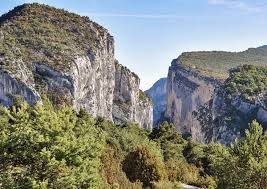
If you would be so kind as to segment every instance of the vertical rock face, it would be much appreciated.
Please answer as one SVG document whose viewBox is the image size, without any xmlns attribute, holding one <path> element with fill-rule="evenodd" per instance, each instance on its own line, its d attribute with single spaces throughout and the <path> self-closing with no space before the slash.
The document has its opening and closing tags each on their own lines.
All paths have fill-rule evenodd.
<svg viewBox="0 0 267 189">
<path fill-rule="evenodd" d="M 169 69 L 167 84 L 167 108 L 165 113 L 165 117 L 171 122 L 175 124 L 178 130 L 185 135 L 191 135 L 195 139 L 202 142 L 204 141 L 204 135 L 199 122 L 195 120 L 193 113 L 206 104 L 212 99 L 217 82 L 210 78 L 202 76 L 195 72 L 190 69 L 185 68 L 184 66 L 179 63 L 179 59 L 173 61 L 171 66 Z"/>
<path fill-rule="evenodd" d="M 167 98 L 167 78 L 161 78 L 148 90 L 144 92 L 152 99 L 153 105 L 153 125 L 156 126 L 159 122 L 162 116 L 162 114 L 164 114 L 166 110 Z"/>
<path fill-rule="evenodd" d="M 54 103 L 67 103 L 73 106 L 75 110 L 85 109 L 94 116 L 101 116 L 117 123 L 128 122 L 134 122 L 139 123 L 141 127 L 149 129 L 152 127 L 152 105 L 150 101 L 139 89 L 140 80 L 137 76 L 125 67 L 115 62 L 114 53 L 114 39 L 106 29 L 84 17 L 48 6 L 36 4 L 26 4 L 16 8 L 8 13 L 0 17 L 0 37 L 1 41 L 0 46 L 0 104 L 8 106 L 12 105 L 12 96 L 21 96 L 27 101 L 32 104 L 40 100 L 43 94 L 48 96 Z M 14 48 L 9 48 L 8 44 L 11 39 L 17 39 Z M 24 32 L 23 39 L 18 35 L 16 31 Z M 14 26 L 13 22 L 19 22 L 21 27 Z M 38 31 L 38 35 L 34 31 Z"/>
<path fill-rule="evenodd" d="M 238 137 L 243 137 L 249 124 L 255 119 L 266 129 L 267 121 L 267 114 L 266 101 L 264 99 L 265 90 L 260 93 L 255 93 L 250 97 L 246 99 L 244 97 L 244 92 L 229 93 L 229 88 L 228 84 L 233 82 L 231 75 L 226 81 L 213 78 L 215 77 L 205 75 L 201 72 L 193 67 L 186 66 L 181 62 L 180 57 L 172 62 L 172 64 L 169 70 L 167 81 L 167 107 L 165 113 L 165 118 L 175 125 L 177 129 L 186 136 L 190 136 L 199 142 L 205 143 L 214 142 L 219 142 L 223 144 L 228 145 L 234 141 Z M 252 82 L 257 85 L 258 80 L 256 79 Z M 264 75 L 259 76 L 264 78 Z M 246 88 L 248 86 L 244 84 Z"/>
<path fill-rule="evenodd" d="M 145 97 L 145 99 L 144 100 L 142 96 L 140 99 L 139 97 L 139 102 L 137 107 L 136 122 L 140 124 L 138 125 L 142 125 L 142 127 L 148 130 L 151 130 L 153 127 L 153 107 L 152 103 L 149 98 Z M 144 95 L 143 91 L 140 90 L 139 92 L 142 93 L 141 96 Z M 140 93 L 139 96 L 140 98 Z"/>
<path fill-rule="evenodd" d="M 77 109 L 83 108 L 91 112 L 94 116 L 98 115 L 112 120 L 113 93 L 115 85 L 115 76 L 114 53 L 114 43 L 113 39 L 107 36 L 102 39 L 98 50 L 94 53 L 89 53 L 87 57 L 80 57 L 76 58 L 75 63 L 72 67 L 71 71 L 71 77 L 73 81 L 74 93 L 74 107 Z"/>
<path fill-rule="evenodd" d="M 89 51 L 88 56 L 77 56 L 70 64 L 70 69 L 63 72 L 62 71 L 58 71 L 46 64 L 40 63 L 33 63 L 34 70 L 33 71 L 33 75 L 42 83 L 47 87 L 41 92 L 46 94 L 48 93 L 52 94 L 56 98 L 63 98 L 73 105 L 76 110 L 83 108 L 89 112 L 94 116 L 100 116 L 112 120 L 113 93 L 115 85 L 115 76 L 114 53 L 114 42 L 112 37 L 107 32 L 99 41 L 99 48 L 93 53 Z"/>
<path fill-rule="evenodd" d="M 152 129 L 152 105 L 148 98 L 143 95 L 144 99 L 141 98 L 143 92 L 139 90 L 140 81 L 139 77 L 128 69 L 117 62 L 115 64 L 115 85 L 114 96 L 113 103 L 114 101 L 113 109 L 112 114 L 113 112 L 113 119 L 115 123 L 121 123 L 129 121 L 138 123 L 147 129 Z"/>
<path fill-rule="evenodd" d="M 0 104 L 2 104 L 6 106 L 8 106 L 12 105 L 13 101 L 12 102 L 12 97 L 11 95 L 17 96 L 21 96 L 29 102 L 29 104 L 33 104 L 38 100 L 40 100 L 40 97 L 38 93 L 33 89 L 28 86 L 24 83 L 18 80 L 17 80 L 10 75 L 0 70 Z"/>
</svg>

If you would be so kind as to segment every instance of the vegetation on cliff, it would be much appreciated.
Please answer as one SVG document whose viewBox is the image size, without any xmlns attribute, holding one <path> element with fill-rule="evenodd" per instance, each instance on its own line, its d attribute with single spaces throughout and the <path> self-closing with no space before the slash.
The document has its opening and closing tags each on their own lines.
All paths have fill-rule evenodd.
<svg viewBox="0 0 267 189">
<path fill-rule="evenodd" d="M 105 29 L 97 24 L 89 20 L 89 18 L 80 16 L 63 10 L 44 5 L 35 3 L 31 4 L 25 4 L 17 7 L 8 13 L 1 16 L 0 19 L 0 62 L 1 68 L 10 71 L 16 71 L 16 66 L 22 62 L 29 64 L 33 62 L 41 62 L 53 66 L 55 69 L 63 71 L 69 68 L 71 62 L 79 55 L 85 55 L 89 52 L 94 53 L 101 39 L 106 38 L 111 38 Z"/>
<path fill-rule="evenodd" d="M 267 85 L 267 67 L 264 67 L 252 65 L 244 65 L 231 70 L 230 73 L 230 77 L 226 80 L 225 85 L 226 92 L 230 95 L 229 98 L 233 97 L 234 96 L 240 96 L 243 100 L 251 102 L 254 102 L 258 100 L 262 100 L 265 101 L 266 99 Z"/>
<path fill-rule="evenodd" d="M 178 59 L 179 63 L 196 70 L 200 72 L 201 74 L 219 79 L 226 79 L 228 76 L 228 70 L 241 65 L 250 64 L 261 66 L 267 66 L 267 49 L 263 48 L 252 48 L 242 52 L 235 52 L 213 51 L 188 52 L 182 54 Z"/>
</svg>

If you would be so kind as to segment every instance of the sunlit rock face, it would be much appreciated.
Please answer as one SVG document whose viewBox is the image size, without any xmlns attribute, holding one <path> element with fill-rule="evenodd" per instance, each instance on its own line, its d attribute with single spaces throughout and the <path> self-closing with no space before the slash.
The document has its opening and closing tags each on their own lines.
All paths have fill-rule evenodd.
<svg viewBox="0 0 267 189">
<path fill-rule="evenodd" d="M 88 18 L 84 17 L 58 9 L 44 5 L 36 4 L 27 4 L 17 7 L 8 13 L 0 17 L 0 104 L 7 106 L 12 105 L 14 96 L 21 96 L 32 105 L 41 100 L 41 96 L 45 95 L 55 103 L 66 103 L 72 106 L 76 110 L 84 109 L 95 117 L 103 117 L 116 123 L 133 122 L 137 123 L 142 127 L 152 129 L 152 105 L 149 98 L 142 96 L 139 87 L 140 81 L 137 75 L 116 62 L 114 56 L 114 39 L 105 28 L 92 21 Z M 8 46 L 10 39 L 17 39 L 12 49 Z M 17 34 L 17 30 L 26 34 L 23 37 Z M 33 17 L 38 24 L 32 24 Z M 22 27 L 13 24 L 19 22 Z M 38 35 L 34 33 L 38 31 Z"/>
<path fill-rule="evenodd" d="M 113 118 L 114 122 L 119 124 L 125 122 L 129 121 L 137 123 L 147 129 L 152 129 L 152 114 L 153 108 L 149 98 L 143 95 L 142 96 L 143 92 L 139 88 L 140 84 L 140 80 L 138 76 L 127 68 L 116 62 L 115 65 L 115 88 L 114 93 Z"/>
</svg>

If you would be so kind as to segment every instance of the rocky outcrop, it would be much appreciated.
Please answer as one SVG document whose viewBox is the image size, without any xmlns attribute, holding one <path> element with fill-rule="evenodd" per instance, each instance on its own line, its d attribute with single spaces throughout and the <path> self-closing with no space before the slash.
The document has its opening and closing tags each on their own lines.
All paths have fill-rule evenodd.
<svg viewBox="0 0 267 189">
<path fill-rule="evenodd" d="M 143 92 L 139 90 L 140 80 L 138 76 L 127 68 L 116 62 L 115 65 L 115 85 L 114 96 L 113 103 L 114 101 L 113 109 L 112 114 L 113 112 L 113 119 L 117 124 L 123 123 L 128 121 L 135 122 L 141 125 L 147 129 L 152 129 L 152 105 L 150 101 L 145 95 L 142 100 L 142 94 Z"/>
<path fill-rule="evenodd" d="M 149 90 L 145 91 L 145 92 L 151 99 L 153 103 L 153 125 L 155 126 L 160 122 L 161 118 L 165 112 L 166 111 L 167 97 L 166 93 L 167 91 L 167 78 L 160 78 Z"/>
<path fill-rule="evenodd" d="M 19 80 L 16 79 L 7 73 L 4 72 L 0 70 L 0 104 L 7 106 L 8 106 L 12 105 L 13 101 L 13 96 L 22 96 L 25 100 L 29 102 L 29 104 L 33 104 L 37 101 L 40 100 L 40 95 L 32 88 L 28 86 L 23 82 Z"/>
<path fill-rule="evenodd" d="M 75 110 L 85 109 L 94 116 L 101 116 L 117 123 L 128 122 L 136 122 L 142 127 L 150 129 L 152 126 L 152 103 L 146 98 L 141 100 L 140 96 L 139 85 L 140 81 L 137 75 L 121 65 L 115 63 L 114 54 L 114 39 L 106 29 L 91 21 L 87 18 L 50 7 L 37 4 L 26 4 L 16 8 L 9 13 L 1 17 L 0 33 L 4 33 L 4 38 L 1 42 L 0 47 L 0 103 L 7 106 L 12 105 L 12 96 L 21 96 L 27 101 L 32 104 L 40 100 L 43 94 L 47 95 L 54 103 L 67 103 L 74 107 Z M 30 36 L 25 35 L 23 40 L 17 40 L 16 49 L 5 48 L 8 41 L 8 37 L 19 38 L 15 33 L 9 32 L 9 23 L 22 17 L 21 25 L 26 25 L 24 33 L 36 30 L 40 31 L 36 39 Z M 52 48 L 55 42 L 51 41 L 46 35 L 57 36 L 56 40 L 57 44 L 56 48 Z M 47 44 L 40 44 L 37 47 L 33 45 L 45 39 Z M 34 18 L 40 25 L 31 25 L 31 19 Z M 51 28 L 57 28 L 65 35 L 57 35 L 59 31 L 52 31 Z M 24 42 L 28 36 L 32 46 L 27 45 Z M 16 56 L 22 52 L 30 52 L 26 55 Z M 72 48 L 64 45 L 73 45 Z M 50 29 L 46 30 L 47 25 Z M 15 31 L 17 28 L 11 29 Z"/>
</svg>

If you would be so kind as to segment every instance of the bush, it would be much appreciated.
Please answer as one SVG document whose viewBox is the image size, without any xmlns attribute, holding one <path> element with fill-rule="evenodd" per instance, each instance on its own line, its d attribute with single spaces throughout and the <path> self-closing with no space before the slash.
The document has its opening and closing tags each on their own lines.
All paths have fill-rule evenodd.
<svg viewBox="0 0 267 189">
<path fill-rule="evenodd" d="M 122 170 L 121 161 L 115 153 L 114 149 L 112 147 L 108 146 L 107 147 L 104 153 L 101 158 L 102 164 L 102 176 L 106 181 L 108 185 L 107 187 L 109 186 L 112 188 L 134 189 L 138 189 L 142 188 L 142 183 L 138 182 L 133 183 L 129 181 L 129 180 L 126 175 Z"/>
<path fill-rule="evenodd" d="M 173 182 L 177 181 L 185 183 L 195 183 L 198 179 L 199 175 L 199 171 L 196 166 L 191 165 L 184 161 L 174 160 L 168 160 L 170 161 L 166 162 L 166 167 L 168 175 L 169 180 Z"/>
<path fill-rule="evenodd" d="M 130 181 L 134 182 L 139 180 L 139 181 L 143 182 L 144 186 L 150 186 L 152 182 L 157 182 L 165 178 L 165 172 L 164 165 L 161 160 L 156 156 L 150 152 L 148 148 L 144 146 L 138 146 L 135 151 L 131 152 L 126 156 L 124 161 L 123 162 L 123 170 L 126 174 Z"/>
</svg>

